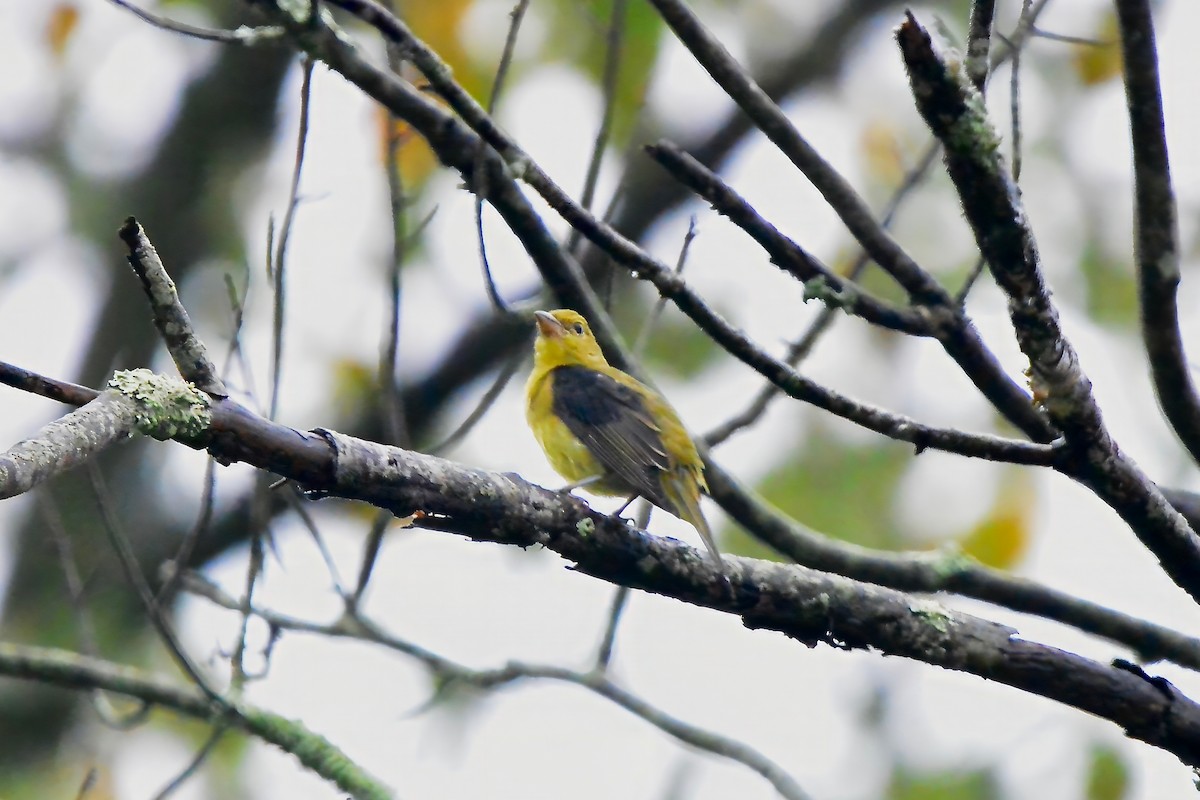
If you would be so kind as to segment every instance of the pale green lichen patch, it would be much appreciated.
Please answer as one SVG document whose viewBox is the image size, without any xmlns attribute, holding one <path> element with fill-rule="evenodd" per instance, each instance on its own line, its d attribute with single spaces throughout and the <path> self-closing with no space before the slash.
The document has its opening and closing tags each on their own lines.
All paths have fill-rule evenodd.
<svg viewBox="0 0 1200 800">
<path fill-rule="evenodd" d="M 836 288 L 829 283 L 825 276 L 819 275 L 814 278 L 804 282 L 803 302 L 806 302 L 811 299 L 819 299 L 831 308 L 845 309 L 851 307 L 858 298 L 857 292 L 850 285 L 845 285 L 840 288 Z"/>
<path fill-rule="evenodd" d="M 159 439 L 182 438 L 187 439 L 200 437 L 211 425 L 210 399 L 192 384 L 180 379 L 158 374 L 147 368 L 116 372 L 107 385 L 137 403 L 136 426 L 141 433 Z"/>
<path fill-rule="evenodd" d="M 963 552 L 952 543 L 941 548 L 928 556 L 928 562 L 934 571 L 943 579 L 952 577 L 968 571 L 978 565 L 977 561 L 969 555 Z"/>
<path fill-rule="evenodd" d="M 999 137 L 987 116 L 981 97 L 973 91 L 967 95 L 966 111 L 953 124 L 949 132 L 948 143 L 956 150 L 963 152 L 972 152 L 978 155 L 990 155 L 996 152 L 1000 145 Z"/>
<path fill-rule="evenodd" d="M 576 523 L 576 529 L 580 536 L 585 538 L 591 535 L 595 529 L 595 522 L 590 518 L 583 518 Z"/>
<path fill-rule="evenodd" d="M 916 599 L 909 603 L 909 609 L 913 614 L 927 622 L 941 633 L 945 633 L 954 622 L 952 612 L 940 604 L 932 600 Z"/>
</svg>

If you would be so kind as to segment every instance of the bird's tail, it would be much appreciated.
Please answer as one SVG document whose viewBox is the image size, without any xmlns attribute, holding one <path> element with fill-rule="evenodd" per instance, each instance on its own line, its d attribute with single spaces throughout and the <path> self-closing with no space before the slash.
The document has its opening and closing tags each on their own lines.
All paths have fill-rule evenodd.
<svg viewBox="0 0 1200 800">
<path fill-rule="evenodd" d="M 719 570 L 724 574 L 728 574 L 726 565 L 717 547 L 710 527 L 700 508 L 700 489 L 696 480 L 690 474 L 683 476 L 664 476 L 663 482 L 666 492 L 678 516 L 694 526 Z"/>
</svg>

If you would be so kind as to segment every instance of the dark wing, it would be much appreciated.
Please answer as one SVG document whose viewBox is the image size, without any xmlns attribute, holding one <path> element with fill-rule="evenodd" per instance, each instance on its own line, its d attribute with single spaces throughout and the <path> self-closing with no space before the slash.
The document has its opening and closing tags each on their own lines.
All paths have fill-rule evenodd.
<svg viewBox="0 0 1200 800">
<path fill-rule="evenodd" d="M 604 374 L 582 366 L 562 366 L 550 373 L 553 384 L 553 412 L 611 475 L 628 486 L 629 490 L 664 508 L 672 508 L 661 487 L 660 474 L 670 469 L 670 461 L 659 430 L 639 393 Z"/>
</svg>

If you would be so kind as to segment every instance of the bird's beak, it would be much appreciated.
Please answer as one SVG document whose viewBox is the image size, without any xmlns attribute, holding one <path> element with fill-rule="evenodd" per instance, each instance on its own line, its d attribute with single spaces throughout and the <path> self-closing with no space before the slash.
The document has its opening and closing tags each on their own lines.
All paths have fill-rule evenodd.
<svg viewBox="0 0 1200 800">
<path fill-rule="evenodd" d="M 561 323 L 548 312 L 539 310 L 534 312 L 535 320 L 539 335 L 549 338 L 558 338 L 564 335 L 565 329 Z"/>
</svg>

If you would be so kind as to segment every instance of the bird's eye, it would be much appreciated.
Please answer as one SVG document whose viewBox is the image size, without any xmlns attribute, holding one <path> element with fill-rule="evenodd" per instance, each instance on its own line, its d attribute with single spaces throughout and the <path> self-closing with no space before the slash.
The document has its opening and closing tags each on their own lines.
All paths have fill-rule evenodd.
<svg viewBox="0 0 1200 800">
<path fill-rule="evenodd" d="M 574 331 L 577 335 L 582 335 L 584 332 L 584 327 L 582 323 L 576 322 L 573 327 Z"/>
</svg>

